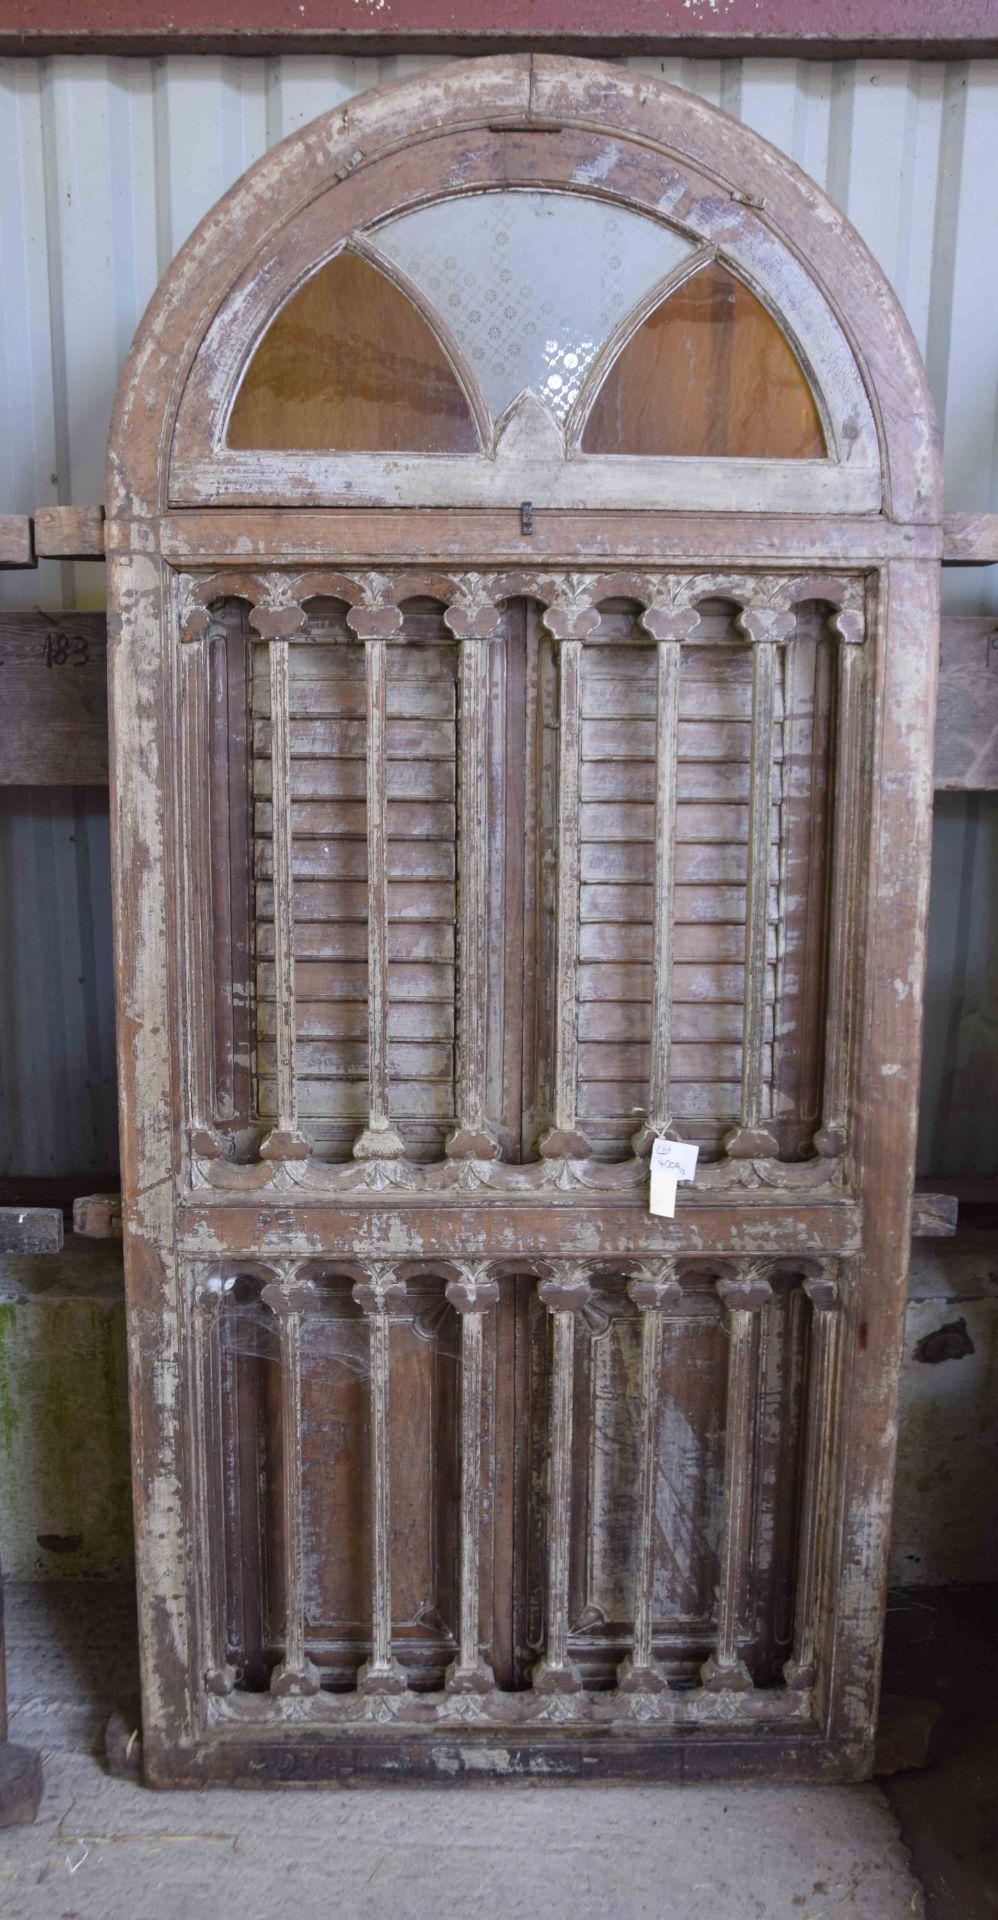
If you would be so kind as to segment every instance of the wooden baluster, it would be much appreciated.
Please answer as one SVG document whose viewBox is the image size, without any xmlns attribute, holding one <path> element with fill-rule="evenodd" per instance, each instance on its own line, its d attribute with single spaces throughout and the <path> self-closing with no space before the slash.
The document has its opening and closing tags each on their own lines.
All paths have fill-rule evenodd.
<svg viewBox="0 0 998 1920">
<path fill-rule="evenodd" d="M 394 1694 L 406 1691 L 407 1675 L 392 1653 L 390 1446 L 390 1318 L 392 1309 L 403 1303 L 407 1288 L 389 1263 L 372 1263 L 353 1287 L 353 1296 L 368 1318 L 370 1353 L 371 1557 L 372 1569 L 372 1654 L 358 1672 L 358 1689 L 367 1694 Z"/>
<path fill-rule="evenodd" d="M 447 1670 L 446 1687 L 452 1693 L 487 1692 L 495 1685 L 494 1675 L 480 1651 L 480 1548 L 482 1521 L 481 1454 L 482 1450 L 483 1316 L 499 1302 L 499 1286 L 471 1265 L 457 1279 L 447 1283 L 446 1298 L 461 1317 L 462 1343 L 461 1403 L 461 1502 L 459 1654 Z"/>
<path fill-rule="evenodd" d="M 391 1122 L 388 1059 L 389 1007 L 387 840 L 387 656 L 388 642 L 402 631 L 402 612 L 389 598 L 388 584 L 377 575 L 369 585 L 372 604 L 350 609 L 346 622 L 365 644 L 367 731 L 366 750 L 368 934 L 368 1122 L 352 1146 L 357 1159 L 389 1159 L 402 1157 L 405 1150 L 401 1136 Z"/>
<path fill-rule="evenodd" d="M 488 902 L 487 889 L 489 837 L 488 779 L 489 643 L 499 630 L 499 611 L 489 593 L 487 584 L 472 577 L 463 581 L 464 595 L 445 611 L 444 622 L 460 643 L 460 677 L 458 885 L 459 915 L 458 942 L 459 1017 L 456 1128 L 446 1141 L 445 1155 L 459 1159 L 493 1159 L 499 1155 L 499 1142 L 486 1117 L 488 938 Z"/>
<path fill-rule="evenodd" d="M 832 1484 L 836 1361 L 839 1325 L 837 1281 L 826 1274 L 804 1279 L 801 1287 L 810 1304 L 805 1441 L 802 1475 L 801 1510 L 795 1599 L 793 1653 L 782 1669 L 787 1686 L 796 1691 L 813 1688 L 816 1678 L 816 1651 L 821 1609 L 822 1577 Z"/>
<path fill-rule="evenodd" d="M 632 1137 L 635 1154 L 648 1155 L 654 1139 L 673 1132 L 671 1105 L 672 1005 L 674 885 L 678 757 L 678 725 L 682 643 L 699 625 L 699 615 L 694 609 L 652 605 L 645 609 L 640 623 L 657 641 L 655 841 L 653 988 L 649 1080 L 648 1120 Z"/>
<path fill-rule="evenodd" d="M 629 1282 L 627 1291 L 641 1318 L 641 1350 L 638 1485 L 638 1524 L 635 1561 L 635 1591 L 633 1649 L 618 1670 L 618 1685 L 624 1692 L 660 1692 L 669 1685 L 667 1675 L 653 1654 L 653 1616 L 655 1557 L 656 1502 L 658 1475 L 658 1423 L 661 1387 L 663 1316 L 678 1307 L 683 1293 L 672 1262 L 668 1262 L 654 1275 L 646 1274 Z"/>
<path fill-rule="evenodd" d="M 725 1136 L 724 1144 L 729 1155 L 738 1158 L 774 1157 L 780 1146 L 774 1133 L 764 1125 L 764 1057 L 771 844 L 771 796 L 773 772 L 773 734 L 778 657 L 777 647 L 788 640 L 795 628 L 795 615 L 767 609 L 749 609 L 740 614 L 736 625 L 753 644 L 751 755 L 749 806 L 749 846 L 746 907 L 744 1005 L 742 1053 L 741 1108 L 739 1124 Z"/>
<path fill-rule="evenodd" d="M 217 1159 L 225 1153 L 225 1140 L 213 1123 L 214 1097 L 215 1016 L 212 983 L 213 962 L 211 813 L 204 803 L 210 784 L 208 647 L 212 630 L 210 613 L 198 606 L 181 625 L 180 676 L 181 700 L 180 764 L 182 841 L 180 867 L 184 961 L 183 972 L 187 1045 L 185 1052 L 185 1100 L 192 1154 L 202 1159 Z"/>
<path fill-rule="evenodd" d="M 592 584 L 580 576 L 568 576 L 564 597 L 544 612 L 544 625 L 559 644 L 558 868 L 555 1013 L 554 1124 L 539 1142 L 539 1153 L 545 1158 L 586 1158 L 591 1143 L 577 1124 L 578 1074 L 578 973 L 580 906 L 580 795 L 582 659 L 583 642 L 599 627 L 599 615 L 590 598 Z"/>
<path fill-rule="evenodd" d="M 548 1533 L 547 1538 L 547 1625 L 545 1653 L 531 1674 L 533 1688 L 541 1692 L 578 1692 L 583 1684 L 577 1664 L 568 1658 L 570 1592 L 572 1445 L 576 1317 L 592 1296 L 590 1282 L 574 1270 L 557 1277 L 542 1280 L 537 1292 L 552 1316 L 552 1370 L 550 1404 Z"/>
<path fill-rule="evenodd" d="M 849 1079 L 849 1013 L 853 997 L 853 967 L 856 944 L 856 904 L 858 847 L 856 804 L 862 757 L 864 656 L 861 649 L 866 634 L 863 612 L 845 609 L 831 616 L 830 627 L 839 639 L 837 676 L 834 835 L 830 907 L 822 1123 L 813 1141 L 817 1154 L 832 1158 L 844 1152 L 847 1140 Z"/>
<path fill-rule="evenodd" d="M 743 1690 L 752 1687 L 752 1678 L 738 1651 L 740 1617 L 746 1587 L 751 1524 L 752 1482 L 751 1440 L 756 1389 L 758 1316 L 771 1300 L 772 1288 L 764 1268 L 751 1264 L 738 1278 L 718 1280 L 716 1289 L 725 1307 L 729 1346 L 717 1639 L 715 1652 L 700 1670 L 703 1684 L 711 1690 Z"/>
<path fill-rule="evenodd" d="M 308 625 L 304 610 L 295 604 L 273 602 L 253 607 L 248 623 L 269 645 L 271 724 L 273 894 L 274 905 L 275 1039 L 277 1089 L 277 1123 L 260 1146 L 260 1158 L 280 1161 L 308 1158 L 309 1145 L 298 1129 L 296 1066 L 295 1059 L 296 1029 L 294 935 L 295 926 L 291 805 L 291 761 L 289 707 L 289 637 Z"/>
<path fill-rule="evenodd" d="M 224 1305 L 225 1283 L 215 1275 L 197 1284 L 194 1296 L 194 1343 L 195 1383 L 200 1425 L 200 1442 L 194 1452 L 202 1482 L 199 1488 L 204 1547 L 198 1558 L 203 1646 L 203 1678 L 207 1692 L 221 1697 L 230 1693 L 236 1683 L 236 1670 L 228 1661 L 228 1628 L 226 1609 L 220 1343 L 219 1318 Z"/>
<path fill-rule="evenodd" d="M 277 1318 L 281 1375 L 281 1482 L 284 1550 L 285 1654 L 271 1677 L 271 1693 L 278 1697 L 316 1694 L 320 1685 L 318 1671 L 305 1652 L 305 1594 L 301 1440 L 301 1320 L 309 1297 L 308 1288 L 297 1280 L 293 1264 L 279 1269 L 279 1278 L 263 1288 L 261 1299 Z"/>
</svg>

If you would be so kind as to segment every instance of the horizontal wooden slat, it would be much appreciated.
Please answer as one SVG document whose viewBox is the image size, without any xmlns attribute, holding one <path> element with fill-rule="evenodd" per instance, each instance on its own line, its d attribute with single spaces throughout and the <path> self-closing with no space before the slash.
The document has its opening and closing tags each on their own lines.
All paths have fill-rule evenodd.
<svg viewBox="0 0 998 1920">
<path fill-rule="evenodd" d="M 364 758 L 366 744 L 366 721 L 352 719 L 300 720 L 291 720 L 289 731 L 292 760 L 311 758 Z M 455 728 L 453 722 L 394 719 L 389 721 L 386 731 L 387 758 L 429 760 L 453 758 L 455 748 Z M 270 722 L 258 719 L 254 726 L 254 755 L 266 758 L 270 753 Z"/>
<path fill-rule="evenodd" d="M 580 775 L 580 794 L 583 802 L 610 801 L 653 802 L 655 786 L 655 767 L 653 758 L 633 761 L 589 761 L 583 763 Z M 677 795 L 680 803 L 744 802 L 748 799 L 748 763 L 680 762 L 677 772 Z M 772 793 L 775 800 L 780 798 L 779 771 L 774 768 Z"/>
<path fill-rule="evenodd" d="M 364 1122 L 368 1113 L 366 1080 L 315 1081 L 305 1080 L 298 1085 L 298 1107 L 301 1118 L 346 1118 Z M 451 1086 L 410 1082 L 397 1082 L 392 1085 L 392 1118 L 403 1119 L 409 1115 L 445 1122 L 453 1118 L 453 1095 Z M 259 1083 L 260 1110 L 267 1116 L 275 1111 L 276 1083 L 262 1076 Z"/>
<path fill-rule="evenodd" d="M 647 1044 L 651 1034 L 652 1014 L 650 1000 L 609 1002 L 593 999 L 581 1003 L 579 1011 L 579 1042 L 621 1041 Z M 676 1001 L 673 1006 L 672 1029 L 674 1042 L 700 1042 L 715 1044 L 741 1042 L 743 1025 L 741 1001 L 726 1002 L 706 1000 L 698 1001 Z M 772 1038 L 773 1018 L 771 1005 L 767 1010 L 764 1032 L 767 1041 Z"/>
<path fill-rule="evenodd" d="M 354 837 L 364 839 L 366 832 L 366 803 L 362 800 L 292 802 L 291 812 L 292 830 L 294 839 Z M 389 803 L 387 810 L 387 833 L 389 839 L 422 838 L 453 840 L 456 830 L 456 811 L 453 805 L 431 802 L 398 801 Z M 266 837 L 272 830 L 272 805 L 268 802 L 258 801 L 255 808 L 255 832 Z"/>
<path fill-rule="evenodd" d="M 366 1041 L 368 1030 L 367 997 L 353 1001 L 296 1001 L 296 1029 L 299 1041 L 320 1040 Z M 415 1001 L 391 1004 L 389 1008 L 388 1027 L 390 1040 L 423 1041 L 452 1041 L 454 1032 L 454 1011 L 452 1002 L 427 1004 Z M 270 1039 L 274 1036 L 275 1014 L 273 1002 L 262 1001 L 257 1009 L 257 1028 L 261 1039 Z"/>
<path fill-rule="evenodd" d="M 580 889 L 580 916 L 582 921 L 619 922 L 650 921 L 652 912 L 652 889 L 649 885 L 625 884 L 583 884 Z M 678 885 L 674 891 L 675 922 L 726 922 L 743 923 L 745 912 L 745 887 Z M 776 894 L 770 893 L 770 918 L 776 920 Z"/>
<path fill-rule="evenodd" d="M 366 1080 L 369 1050 L 366 1041 L 351 1041 L 331 1037 L 326 1041 L 300 1038 L 295 1051 L 296 1071 L 299 1079 Z M 453 1050 L 449 1044 L 416 1042 L 390 1043 L 388 1052 L 389 1072 L 393 1080 L 453 1083 Z M 276 1074 L 275 1046 L 269 1039 L 261 1042 L 258 1054 L 258 1069 L 266 1078 Z"/>
<path fill-rule="evenodd" d="M 580 1083 L 578 1110 L 581 1119 L 638 1116 L 647 1110 L 647 1088 L 643 1081 Z M 729 1119 L 738 1115 L 740 1102 L 740 1082 L 703 1084 L 672 1081 L 671 1086 L 672 1109 L 677 1116 L 689 1114 L 703 1119 Z"/>
<path fill-rule="evenodd" d="M 290 781 L 292 801 L 320 802 L 329 799 L 363 800 L 366 789 L 366 766 L 362 758 L 327 762 L 298 760 L 292 763 Z M 453 761 L 430 761 L 394 760 L 387 764 L 387 795 L 389 802 L 406 800 L 453 801 L 456 790 L 456 775 Z M 262 800 L 271 797 L 271 764 L 268 758 L 254 762 L 254 794 Z"/>
<path fill-rule="evenodd" d="M 652 883 L 655 870 L 655 846 L 649 843 L 596 842 L 583 845 L 580 852 L 580 875 L 584 883 Z M 743 845 L 716 843 L 712 844 L 679 844 L 675 846 L 671 863 L 673 880 L 681 884 L 697 883 L 707 886 L 745 883 L 747 868 L 747 850 Z M 775 845 L 771 851 L 770 878 L 775 883 L 779 874 L 778 849 Z"/>
<path fill-rule="evenodd" d="M 366 921 L 368 901 L 366 884 L 357 882 L 303 882 L 296 883 L 293 890 L 295 918 L 302 921 Z M 392 882 L 388 890 L 388 909 L 391 918 L 402 920 L 452 921 L 455 913 L 455 891 L 452 884 Z M 259 883 L 257 903 L 258 918 L 273 919 L 273 888 L 267 883 Z"/>
<path fill-rule="evenodd" d="M 317 922 L 300 925 L 295 928 L 294 951 L 296 960 L 333 960 L 366 961 L 368 952 L 366 922 Z M 388 950 L 389 960 L 453 962 L 455 950 L 455 931 L 452 923 L 396 923 L 389 926 Z M 263 921 L 257 929 L 257 955 L 261 960 L 274 958 L 274 932 L 272 924 Z"/>
<path fill-rule="evenodd" d="M 648 1081 L 649 1049 L 647 1045 L 602 1039 L 597 1042 L 587 1042 L 580 1045 L 579 1064 L 580 1082 Z M 674 1042 L 672 1053 L 673 1078 L 678 1081 L 735 1083 L 741 1076 L 742 1045 L 712 1041 L 685 1043 Z M 767 1060 L 766 1071 L 771 1070 L 771 1060 Z"/>
<path fill-rule="evenodd" d="M 367 1001 L 367 966 L 341 963 L 302 962 L 296 966 L 296 992 L 299 1001 L 336 1000 Z M 399 964 L 390 966 L 390 993 L 393 1001 L 453 1001 L 453 969 L 445 965 Z M 272 999 L 274 995 L 274 968 L 268 962 L 259 967 L 259 991 L 264 998 Z"/>
<path fill-rule="evenodd" d="M 622 961 L 634 964 L 650 964 L 653 958 L 654 932 L 651 925 L 639 923 L 607 924 L 596 922 L 580 927 L 580 959 L 584 961 Z M 683 924 L 673 929 L 672 952 L 674 963 L 702 960 L 710 962 L 729 961 L 742 963 L 745 945 L 744 928 L 739 924 Z M 770 928 L 768 960 L 776 961 L 776 931 Z"/>
<path fill-rule="evenodd" d="M 366 714 L 366 689 L 362 674 L 357 680 L 292 678 L 289 684 L 289 710 L 292 717 L 300 719 L 364 719 Z M 452 719 L 455 712 L 455 689 L 452 679 L 438 677 L 419 681 L 388 681 L 387 703 L 389 718 L 397 720 Z M 269 714 L 269 689 L 262 682 L 253 702 L 255 717 L 264 718 Z"/>
<path fill-rule="evenodd" d="M 581 1001 L 650 1000 L 652 991 L 652 970 L 650 966 L 607 965 L 588 963 L 579 967 L 579 996 Z M 741 1001 L 745 970 L 737 966 L 700 964 L 673 967 L 674 997 L 675 1001 Z M 769 968 L 768 973 L 771 982 L 774 973 Z"/>
<path fill-rule="evenodd" d="M 332 842 L 307 839 L 294 842 L 292 850 L 292 877 L 297 880 L 331 879 L 335 882 L 367 878 L 367 848 L 365 840 L 349 839 Z M 455 878 L 455 852 L 453 844 L 426 837 L 420 839 L 388 841 L 385 852 L 388 880 L 446 880 Z M 263 880 L 273 878 L 273 852 L 269 841 L 260 841 L 256 851 L 256 875 Z"/>
</svg>

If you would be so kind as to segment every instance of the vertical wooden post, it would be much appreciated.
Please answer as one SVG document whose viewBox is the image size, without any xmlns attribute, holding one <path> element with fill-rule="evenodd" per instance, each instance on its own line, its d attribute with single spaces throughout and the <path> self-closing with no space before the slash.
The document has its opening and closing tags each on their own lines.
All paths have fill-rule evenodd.
<svg viewBox="0 0 998 1920">
<path fill-rule="evenodd" d="M 746 909 L 744 1008 L 742 1051 L 741 1108 L 739 1124 L 725 1136 L 724 1144 L 729 1155 L 738 1159 L 777 1156 L 780 1147 L 774 1133 L 764 1125 L 763 1061 L 765 1033 L 766 970 L 771 848 L 770 840 L 773 743 L 778 646 L 788 640 L 795 629 L 795 615 L 766 608 L 745 610 L 736 624 L 753 645 L 751 752 L 749 807 L 749 846 Z"/>
<path fill-rule="evenodd" d="M 272 778 L 272 832 L 275 979 L 275 1043 L 277 1091 L 277 1123 L 260 1147 L 260 1157 L 271 1160 L 307 1159 L 310 1148 L 298 1129 L 295 1051 L 296 1029 L 294 940 L 294 896 L 291 807 L 291 760 L 289 703 L 289 643 L 291 635 L 302 630 L 308 623 L 303 609 L 295 604 L 266 603 L 253 607 L 248 622 L 269 644 Z"/>
<path fill-rule="evenodd" d="M 591 599 L 591 583 L 582 576 L 567 576 L 563 598 L 544 612 L 544 624 L 559 645 L 558 863 L 555 1023 L 554 1104 L 553 1125 L 539 1142 L 538 1151 L 544 1158 L 586 1158 L 591 1145 L 577 1122 L 578 1074 L 578 977 L 580 901 L 580 774 L 582 723 L 582 644 L 599 626 L 599 614 Z"/>
<path fill-rule="evenodd" d="M 856 933 L 855 921 L 859 832 L 856 811 L 862 756 L 863 709 L 862 692 L 864 661 L 865 618 L 860 610 L 842 610 L 832 615 L 829 623 L 839 642 L 836 705 L 835 797 L 831 895 L 829 911 L 827 995 L 822 1112 L 822 1124 L 813 1141 L 817 1154 L 832 1158 L 846 1151 L 850 1062 L 849 1029 Z"/>
<path fill-rule="evenodd" d="M 637 1155 L 649 1154 L 654 1138 L 667 1136 L 674 1129 L 671 1111 L 672 1000 L 675 845 L 678 765 L 678 729 L 682 643 L 700 623 L 695 609 L 651 605 L 642 615 L 641 624 L 657 641 L 655 836 L 653 991 L 649 1075 L 648 1122 L 633 1135 L 632 1146 Z"/>
<path fill-rule="evenodd" d="M 483 1316 L 499 1302 L 499 1284 L 468 1266 L 460 1279 L 447 1283 L 446 1298 L 461 1317 L 462 1343 L 461 1406 L 461 1495 L 459 1652 L 446 1673 L 447 1691 L 457 1693 L 489 1691 L 495 1684 L 494 1675 L 480 1651 L 480 1545 L 482 1524 L 481 1439 L 482 1417 Z"/>
<path fill-rule="evenodd" d="M 489 838 L 488 781 L 489 644 L 499 628 L 499 613 L 485 582 L 472 578 L 463 581 L 464 594 L 445 611 L 444 622 L 460 643 L 460 665 L 458 885 L 459 913 L 458 942 L 459 1023 L 455 1129 L 446 1142 L 445 1155 L 459 1159 L 490 1159 L 498 1157 L 499 1141 L 486 1116 L 487 1049 L 488 923 L 487 887 Z"/>
<path fill-rule="evenodd" d="M 590 1281 L 573 1269 L 563 1275 L 542 1280 L 537 1292 L 552 1316 L 552 1370 L 550 1399 L 549 1482 L 547 1545 L 547 1615 L 545 1653 L 531 1675 L 533 1688 L 541 1692 L 578 1692 L 583 1682 L 577 1664 L 568 1658 L 571 1541 L 572 1444 L 576 1317 L 591 1297 Z"/>
<path fill-rule="evenodd" d="M 703 1684 L 711 1690 L 745 1690 L 753 1684 L 750 1672 L 738 1653 L 739 1628 L 747 1577 L 752 1501 L 752 1419 L 756 1398 L 757 1352 L 756 1335 L 758 1316 L 771 1300 L 772 1288 L 764 1267 L 750 1264 L 737 1278 L 718 1280 L 716 1289 L 725 1307 L 729 1345 L 717 1638 L 715 1652 L 700 1670 Z"/>
<path fill-rule="evenodd" d="M 390 1432 L 390 1318 L 392 1308 L 404 1302 L 407 1287 L 389 1263 L 372 1263 L 353 1287 L 353 1296 L 368 1318 L 370 1350 L 371 1559 L 372 1563 L 372 1654 L 358 1672 L 358 1690 L 371 1694 L 392 1694 L 406 1691 L 406 1673 L 392 1653 Z"/>
<path fill-rule="evenodd" d="M 185 1102 L 191 1152 L 203 1159 L 220 1158 L 225 1145 L 213 1122 L 212 1068 L 215 1055 L 214 997 L 211 988 L 213 954 L 211 877 L 213 852 L 211 844 L 210 811 L 204 800 L 210 789 L 208 639 L 211 618 L 206 609 L 198 608 L 194 617 L 181 622 L 179 758 L 181 809 L 179 881 L 183 920 L 183 989 L 186 1031 L 190 1037 L 185 1052 Z"/>
<path fill-rule="evenodd" d="M 224 1518 L 222 1459 L 220 1335 L 219 1318 L 224 1304 L 225 1284 L 214 1276 L 197 1284 L 194 1295 L 194 1356 L 198 1441 L 195 1456 L 200 1466 L 199 1494 L 203 1531 L 202 1550 L 198 1557 L 204 1685 L 209 1693 L 220 1696 L 228 1695 L 235 1685 L 236 1671 L 227 1659 L 228 1635 L 226 1608 Z"/>
<path fill-rule="evenodd" d="M 305 1646 L 305 1595 L 301 1444 L 301 1324 L 309 1290 L 298 1280 L 294 1264 L 281 1269 L 277 1280 L 264 1287 L 261 1298 L 277 1318 L 281 1374 L 281 1482 L 284 1543 L 285 1652 L 271 1679 L 271 1692 L 278 1697 L 312 1695 L 319 1690 L 319 1675 L 313 1663 L 308 1659 Z"/>
<path fill-rule="evenodd" d="M 641 1322 L 641 1352 L 638 1481 L 638 1524 L 635 1557 L 634 1631 L 632 1652 L 618 1669 L 618 1685 L 623 1691 L 646 1692 L 662 1691 L 668 1684 L 667 1674 L 653 1656 L 653 1614 L 655 1559 L 656 1499 L 658 1476 L 658 1417 L 660 1401 L 663 1316 L 681 1303 L 682 1291 L 673 1263 L 669 1262 L 657 1273 L 630 1280 L 627 1293 L 639 1311 Z"/>
<path fill-rule="evenodd" d="M 405 1144 L 390 1118 L 388 1051 L 389 1009 L 387 839 L 387 643 L 401 631 L 403 617 L 398 606 L 385 602 L 384 583 L 375 575 L 377 604 L 351 608 L 346 621 L 365 645 L 367 730 L 366 753 L 368 932 L 368 1122 L 354 1143 L 353 1155 L 360 1160 L 402 1158 Z"/>
<path fill-rule="evenodd" d="M 792 1656 L 783 1667 L 785 1683 L 793 1690 L 805 1690 L 816 1685 L 816 1653 L 822 1597 L 822 1570 L 824 1565 L 832 1481 L 839 1292 L 835 1279 L 825 1274 L 804 1279 L 801 1287 L 810 1304 L 807 1375 L 807 1398 Z"/>
</svg>

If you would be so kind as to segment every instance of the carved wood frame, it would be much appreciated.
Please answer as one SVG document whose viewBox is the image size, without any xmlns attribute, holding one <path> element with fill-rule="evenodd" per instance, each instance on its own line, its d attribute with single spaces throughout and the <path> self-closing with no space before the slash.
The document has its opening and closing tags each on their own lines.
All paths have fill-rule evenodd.
<svg viewBox="0 0 998 1920">
<path fill-rule="evenodd" d="M 328 1699 L 314 1693 L 301 1635 L 290 1636 L 280 1684 L 257 1710 L 228 1690 L 210 1563 L 194 1551 L 211 1522 L 212 1302 L 231 1263 L 263 1265 L 292 1373 L 302 1274 L 316 1254 L 359 1262 L 357 1299 L 375 1320 L 406 1275 L 390 1255 L 398 1208 L 429 1269 L 450 1260 L 469 1326 L 477 1282 L 509 1252 L 535 1274 L 553 1318 L 563 1407 L 572 1347 L 564 1328 L 601 1260 L 629 1268 L 647 1335 L 645 1394 L 654 1371 L 659 1319 L 691 1253 L 713 1264 L 731 1334 L 729 1393 L 736 1430 L 751 1365 L 753 1315 L 763 1309 L 774 1261 L 801 1271 L 813 1324 L 800 1581 L 809 1608 L 784 1693 L 745 1690 L 730 1607 L 744 1545 L 745 1488 L 732 1442 L 725 1485 L 725 1599 L 713 1663 L 688 1703 L 655 1689 L 645 1620 L 634 1640 L 640 1686 L 624 1678 L 601 1716 L 582 1706 L 557 1632 L 524 1707 L 496 1712 L 473 1680 L 420 1718 L 397 1690 L 382 1632 L 355 1718 L 379 1730 L 378 1765 L 452 1769 L 472 1726 L 525 1768 L 556 1765 L 566 1723 L 597 1774 L 750 1771 L 805 1777 L 862 1778 L 872 1761 L 913 1165 L 930 814 L 941 507 L 933 412 L 916 350 L 896 300 L 855 233 L 784 157 L 713 109 L 642 76 L 575 60 L 515 55 L 455 66 L 367 95 L 306 128 L 254 167 L 199 228 L 165 278 L 138 335 L 118 395 L 108 468 L 109 652 L 119 1069 L 146 1770 L 153 1781 L 329 1778 L 341 1764 Z M 681 587 L 687 614 L 706 577 L 721 577 L 742 606 L 743 632 L 762 663 L 795 596 L 814 591 L 835 609 L 840 655 L 839 795 L 851 795 L 849 833 L 838 833 L 831 1017 L 839 1023 L 822 1140 L 804 1179 L 770 1159 L 752 1113 L 743 1114 L 743 1139 L 670 1223 L 649 1217 L 630 1161 L 616 1190 L 599 1190 L 567 1141 L 555 1141 L 539 1172 L 453 1157 L 424 1197 L 394 1153 L 358 1162 L 349 1191 L 330 1190 L 299 1155 L 292 1101 L 269 1155 L 250 1168 L 233 1167 L 198 1126 L 197 1060 L 182 1038 L 196 1029 L 197 918 L 188 909 L 197 729 L 181 725 L 213 593 L 249 599 L 277 681 L 305 590 L 334 570 L 373 658 L 398 621 L 390 581 L 400 571 L 445 583 L 448 606 L 468 601 L 457 575 L 555 581 L 547 616 L 559 645 L 585 646 L 585 623 L 565 601 L 565 576 L 639 575 L 650 642 L 670 656 L 670 629 L 652 624 L 664 595 Z M 280 504 L 227 505 L 225 490 L 170 500 L 169 472 L 185 394 L 213 322 L 301 211 L 329 192 L 349 226 L 392 179 L 396 200 L 433 176 L 437 142 L 504 155 L 528 173 L 536 133 L 602 152 L 621 197 L 640 205 L 639 180 L 696 174 L 711 183 L 718 229 L 733 235 L 761 220 L 839 320 L 866 394 L 878 441 L 877 502 L 857 513 L 844 468 L 832 466 L 824 513 L 804 510 L 798 489 L 760 513 L 713 493 L 714 513 L 682 493 L 614 511 L 559 494 L 544 466 L 529 548 L 511 506 L 319 507 L 291 473 Z M 564 1429 L 552 1435 L 558 1488 L 567 1444 Z M 475 1673 L 474 1649 L 463 1632 L 460 1667 Z M 550 1595 L 562 1592 L 563 1569 L 551 1564 Z M 374 1618 L 386 1607 L 383 1565 Z"/>
</svg>

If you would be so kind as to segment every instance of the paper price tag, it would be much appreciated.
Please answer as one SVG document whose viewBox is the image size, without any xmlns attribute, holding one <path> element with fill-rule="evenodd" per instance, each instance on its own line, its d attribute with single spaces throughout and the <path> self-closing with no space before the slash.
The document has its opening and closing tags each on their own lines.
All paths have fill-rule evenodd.
<svg viewBox="0 0 998 1920">
<path fill-rule="evenodd" d="M 677 1180 L 692 1181 L 695 1176 L 699 1150 L 697 1145 L 658 1138 L 652 1144 L 651 1169 L 674 1175 Z"/>
<path fill-rule="evenodd" d="M 698 1157 L 698 1146 L 657 1138 L 652 1147 L 649 1207 L 652 1214 L 673 1219 L 675 1213 L 677 1188 L 679 1180 L 690 1181 L 694 1178 Z"/>
</svg>

